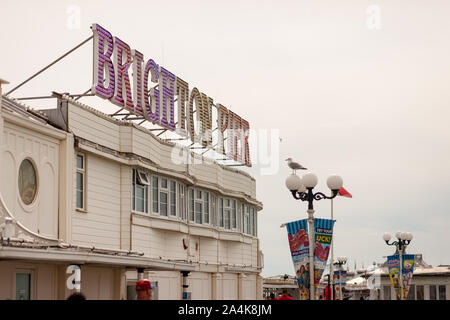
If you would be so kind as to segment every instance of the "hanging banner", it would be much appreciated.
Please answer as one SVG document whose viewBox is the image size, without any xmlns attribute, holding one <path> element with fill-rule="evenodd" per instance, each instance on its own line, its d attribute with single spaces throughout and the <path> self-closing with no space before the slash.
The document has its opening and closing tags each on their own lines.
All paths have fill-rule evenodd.
<svg viewBox="0 0 450 320">
<path fill-rule="evenodd" d="M 387 263 L 389 275 L 393 287 L 396 293 L 398 298 L 400 298 L 400 274 L 399 276 L 400 268 L 400 264 L 399 255 L 395 254 L 397 255 L 388 256 L 387 259 Z"/>
<path fill-rule="evenodd" d="M 398 298 L 400 299 L 400 281 L 402 281 L 403 286 L 403 290 L 402 294 L 405 301 L 407 299 L 411 280 L 413 275 L 415 255 L 406 254 L 402 255 L 402 274 L 400 278 L 400 258 L 398 254 L 387 257 L 388 268 L 391 281 Z"/>
<path fill-rule="evenodd" d="M 323 219 L 315 218 L 314 221 L 315 239 L 314 262 L 314 271 L 315 287 L 317 287 L 327 264 L 327 262 L 331 244 L 334 221 L 329 219 Z"/>
<path fill-rule="evenodd" d="M 404 299 L 407 299 L 411 281 L 413 274 L 414 267 L 415 255 L 409 254 L 406 254 L 402 255 L 402 271 L 403 291 L 403 295 Z"/>
<path fill-rule="evenodd" d="M 300 291 L 300 300 L 309 300 L 310 278 L 309 251 L 309 244 L 307 224 L 307 219 L 297 221 L 288 223 L 287 222 L 286 226 L 291 254 L 296 274 L 296 276 Z"/>
<path fill-rule="evenodd" d="M 340 272 L 335 270 L 334 273 L 334 283 L 336 286 L 340 286 L 345 287 L 347 279 L 347 271 L 345 270 L 341 270 Z"/>
</svg>

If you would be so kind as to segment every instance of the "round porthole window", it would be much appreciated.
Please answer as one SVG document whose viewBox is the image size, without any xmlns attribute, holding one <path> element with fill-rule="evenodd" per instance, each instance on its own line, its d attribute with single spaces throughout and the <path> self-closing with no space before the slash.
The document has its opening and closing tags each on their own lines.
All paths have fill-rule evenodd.
<svg viewBox="0 0 450 320">
<path fill-rule="evenodd" d="M 35 198 L 37 190 L 37 177 L 35 168 L 33 164 L 30 160 L 26 159 L 22 161 L 19 170 L 19 176 L 18 181 L 19 193 L 22 200 L 24 204 L 28 205 L 32 204 Z"/>
</svg>

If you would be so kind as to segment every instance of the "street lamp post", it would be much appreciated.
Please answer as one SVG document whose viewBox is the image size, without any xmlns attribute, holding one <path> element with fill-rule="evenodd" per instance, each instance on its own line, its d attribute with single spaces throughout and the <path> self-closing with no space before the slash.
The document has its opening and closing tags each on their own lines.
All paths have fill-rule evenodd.
<svg viewBox="0 0 450 320">
<path fill-rule="evenodd" d="M 313 193 L 313 189 L 317 185 L 318 179 L 316 175 L 312 173 L 307 173 L 302 176 L 302 178 L 298 177 L 294 172 L 286 180 L 286 185 L 296 200 L 308 201 L 308 211 L 307 209 L 308 216 L 309 242 L 310 288 L 310 300 L 315 300 L 314 271 L 314 213 L 313 202 L 314 200 L 331 199 L 335 198 L 343 184 L 343 179 L 337 175 L 331 175 L 327 180 L 327 184 L 333 194 L 329 197 L 322 193 L 321 192 Z"/>
<path fill-rule="evenodd" d="M 413 235 L 409 232 L 401 232 L 399 231 L 395 233 L 395 237 L 399 240 L 388 243 L 391 239 L 391 234 L 387 233 L 384 233 L 383 238 L 387 245 L 392 245 L 396 246 L 397 252 L 399 253 L 400 267 L 399 272 L 400 294 L 400 300 L 404 300 L 402 275 L 403 262 L 402 261 L 402 255 L 406 252 L 406 248 L 410 243 L 413 238 Z"/>
<path fill-rule="evenodd" d="M 339 299 L 342 300 L 342 289 L 341 272 L 342 266 L 346 264 L 347 260 L 347 258 L 345 257 L 338 257 L 337 260 L 338 261 L 334 263 L 338 268 L 338 272 L 339 290 Z"/>
</svg>

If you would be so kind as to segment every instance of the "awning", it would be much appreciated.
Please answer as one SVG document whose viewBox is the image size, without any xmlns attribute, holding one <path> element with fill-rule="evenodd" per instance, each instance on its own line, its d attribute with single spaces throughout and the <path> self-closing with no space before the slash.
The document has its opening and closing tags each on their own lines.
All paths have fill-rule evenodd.
<svg viewBox="0 0 450 320">
<path fill-rule="evenodd" d="M 45 249 L 27 248 L 0 246 L 0 260 L 21 260 L 52 263 L 83 264 L 105 265 L 114 267 L 135 268 L 140 268 L 156 270 L 170 270 L 191 271 L 195 271 L 195 265 L 187 262 L 170 261 L 153 259 L 140 256 L 123 256 L 88 252 L 84 251 L 50 248 Z"/>
</svg>

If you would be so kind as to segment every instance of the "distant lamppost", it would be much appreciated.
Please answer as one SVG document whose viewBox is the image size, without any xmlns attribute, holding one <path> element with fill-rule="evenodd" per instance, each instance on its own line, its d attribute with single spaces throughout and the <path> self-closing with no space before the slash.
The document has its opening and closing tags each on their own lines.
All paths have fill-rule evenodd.
<svg viewBox="0 0 450 320">
<path fill-rule="evenodd" d="M 313 202 L 314 200 L 331 199 L 335 198 L 343 184 L 343 179 L 337 175 L 331 175 L 327 180 L 327 184 L 333 194 L 329 197 L 322 193 L 321 192 L 313 193 L 313 189 L 317 185 L 318 179 L 316 175 L 312 173 L 307 173 L 302 176 L 302 178 L 298 177 L 295 172 L 286 179 L 286 185 L 296 200 L 308 201 L 308 211 L 307 209 L 308 217 L 309 241 L 310 289 L 310 300 L 315 300 L 314 273 L 314 213 Z"/>
<path fill-rule="evenodd" d="M 338 267 L 338 272 L 339 290 L 339 299 L 342 300 L 342 287 L 341 276 L 341 272 L 342 266 L 346 264 L 347 260 L 347 258 L 345 257 L 338 257 L 336 262 L 333 264 Z"/>
<path fill-rule="evenodd" d="M 331 300 L 331 292 L 332 288 L 329 286 L 331 286 L 330 279 L 330 273 L 329 273 L 324 276 L 327 276 L 327 287 L 328 289 L 325 296 L 326 296 L 326 300 Z"/>
<path fill-rule="evenodd" d="M 400 265 L 399 273 L 400 293 L 400 300 L 404 300 L 403 291 L 402 270 L 403 264 L 402 259 L 402 255 L 406 252 L 406 248 L 410 243 L 413 238 L 413 235 L 409 232 L 401 232 L 399 231 L 395 233 L 395 237 L 397 238 L 397 241 L 392 241 L 390 244 L 389 242 L 391 239 L 391 234 L 389 233 L 384 233 L 383 238 L 387 245 L 394 246 L 396 246 L 397 251 L 399 255 Z"/>
</svg>

